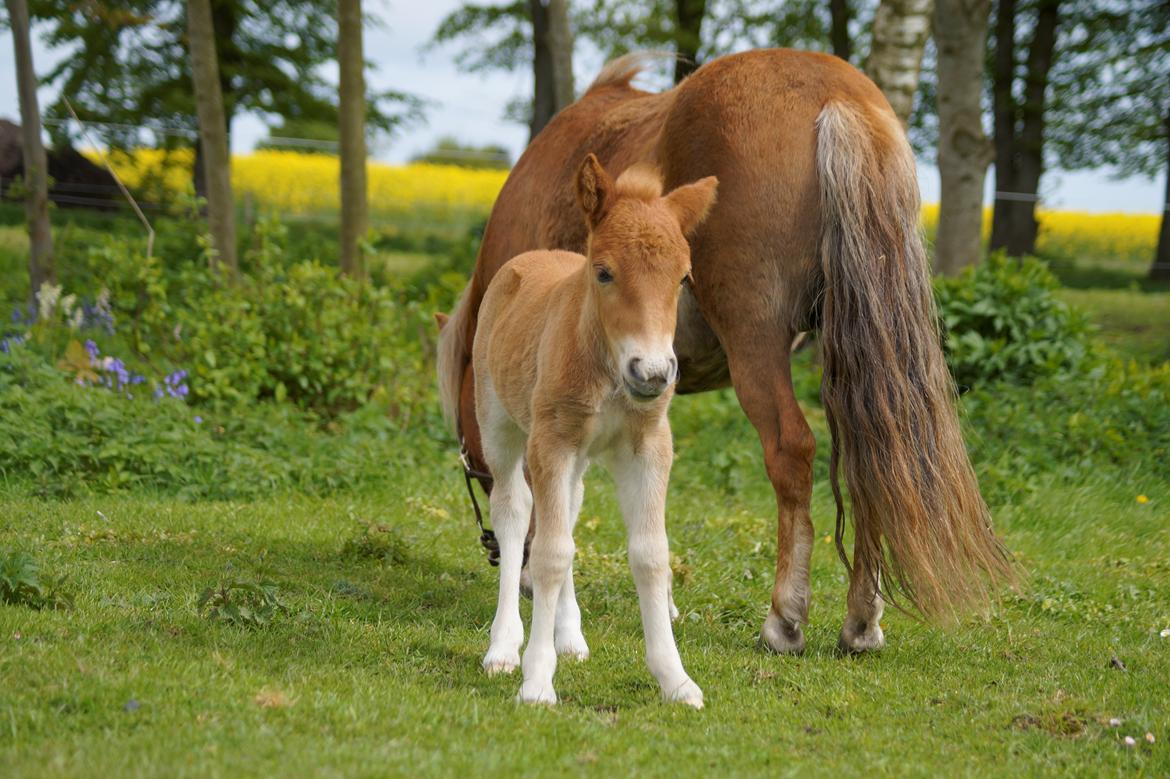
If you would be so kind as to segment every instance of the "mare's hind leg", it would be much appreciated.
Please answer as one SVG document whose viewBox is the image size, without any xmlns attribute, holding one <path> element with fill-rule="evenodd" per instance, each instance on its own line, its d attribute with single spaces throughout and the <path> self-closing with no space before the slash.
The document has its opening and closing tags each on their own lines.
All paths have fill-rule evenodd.
<svg viewBox="0 0 1170 779">
<path fill-rule="evenodd" d="M 523 642 L 524 632 L 519 609 L 519 587 L 524 545 L 532 503 L 531 493 L 524 477 L 522 464 L 525 445 L 525 434 L 499 409 L 486 409 L 483 430 L 483 445 L 485 457 L 494 476 L 494 486 L 490 497 L 491 519 L 500 548 L 500 581 L 497 610 L 491 629 L 491 643 L 483 661 L 483 668 L 490 674 L 512 672 L 520 663 L 519 651 Z M 490 399 L 485 398 L 484 406 L 492 406 Z"/>
<path fill-rule="evenodd" d="M 758 432 L 763 449 L 766 471 L 776 493 L 778 510 L 776 571 L 770 609 L 761 633 L 761 643 L 770 650 L 779 653 L 802 653 L 805 643 L 802 626 L 807 620 L 809 601 L 809 566 L 813 537 L 810 508 L 815 440 L 795 397 L 787 351 L 774 345 L 791 343 L 794 333 L 786 331 L 775 336 L 757 334 L 752 342 L 773 345 L 770 349 L 748 350 L 746 354 L 729 354 L 729 366 L 734 387 L 743 410 Z"/>
<path fill-rule="evenodd" d="M 880 560 L 869 559 L 870 555 L 863 551 L 860 544 L 855 543 L 854 564 L 847 600 L 847 615 L 839 637 L 838 648 L 842 653 L 854 654 L 881 649 L 885 643 L 880 621 L 885 606 L 879 590 Z"/>
</svg>

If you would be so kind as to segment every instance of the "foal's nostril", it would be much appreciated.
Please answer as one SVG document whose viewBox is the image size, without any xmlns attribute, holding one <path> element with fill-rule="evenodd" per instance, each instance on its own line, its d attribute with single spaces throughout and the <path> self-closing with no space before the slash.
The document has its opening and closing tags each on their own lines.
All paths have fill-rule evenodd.
<svg viewBox="0 0 1170 779">
<path fill-rule="evenodd" d="M 635 357 L 628 360 L 627 370 L 629 375 L 633 378 L 640 381 L 644 381 L 646 380 L 639 369 L 641 362 L 640 358 Z"/>
</svg>

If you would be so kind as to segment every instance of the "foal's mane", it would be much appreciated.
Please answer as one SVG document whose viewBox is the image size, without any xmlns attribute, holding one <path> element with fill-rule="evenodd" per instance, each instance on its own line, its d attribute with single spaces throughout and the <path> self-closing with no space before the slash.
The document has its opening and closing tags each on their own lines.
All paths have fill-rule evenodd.
<svg viewBox="0 0 1170 779">
<path fill-rule="evenodd" d="M 649 164 L 641 163 L 628 168 L 622 172 L 615 183 L 615 194 L 619 197 L 631 197 L 646 202 L 650 202 L 662 196 L 663 185 L 661 176 L 657 168 Z"/>
</svg>

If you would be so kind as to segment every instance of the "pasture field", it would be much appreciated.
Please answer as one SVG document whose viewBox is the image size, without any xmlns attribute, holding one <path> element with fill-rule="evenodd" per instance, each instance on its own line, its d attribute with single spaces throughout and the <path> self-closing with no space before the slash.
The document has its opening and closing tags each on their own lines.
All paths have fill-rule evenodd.
<svg viewBox="0 0 1170 779">
<path fill-rule="evenodd" d="M 67 381 L 59 360 L 69 336 L 37 323 L 26 341 L 0 343 L 0 597 L 37 564 L 42 595 L 0 598 L 0 777 L 129 777 L 558 775 L 735 776 L 1164 776 L 1170 773 L 1170 471 L 1170 290 L 1144 283 L 1148 249 L 1122 250 L 1118 233 L 1082 233 L 1083 251 L 1044 257 L 1065 288 L 1030 292 L 1025 301 L 1060 299 L 1087 312 L 1096 329 L 1091 357 L 1077 372 L 1038 373 L 1016 383 L 977 380 L 961 400 L 968 445 L 998 529 L 1026 576 L 1022 588 L 953 626 L 931 627 L 889 608 L 883 623 L 889 645 L 876 655 L 852 658 L 835 654 L 846 585 L 831 539 L 834 517 L 814 350 L 798 355 L 797 391 L 819 442 L 812 518 L 817 532 L 807 653 L 800 657 L 769 656 L 755 645 L 772 584 L 776 509 L 755 434 L 729 391 L 676 399 L 671 411 L 677 455 L 667 506 L 681 658 L 707 698 L 701 713 L 663 704 L 645 666 L 637 603 L 611 483 L 599 470 L 588 475 L 575 576 L 592 658 L 560 665 L 557 708 L 516 705 L 517 676 L 486 678 L 479 666 L 494 612 L 496 576 L 479 546 L 453 442 L 437 418 L 427 355 L 432 309 L 448 305 L 474 252 L 474 237 L 420 236 L 381 226 L 371 236 L 373 286 L 368 309 L 351 302 L 313 259 L 333 257 L 332 226 L 312 218 L 243 231 L 245 272 L 263 280 L 267 295 L 239 302 L 229 291 L 198 287 L 197 243 L 182 220 L 159 220 L 158 267 L 142 263 L 137 228 L 125 219 L 54 211 L 61 280 L 83 300 L 115 276 L 117 326 L 95 334 L 104 355 L 125 355 L 129 369 L 152 377 L 190 367 L 193 397 L 203 376 L 231 385 L 231 356 L 255 358 L 254 393 L 243 401 L 135 398 Z M 0 206 L 0 300 L 20 301 L 26 245 L 15 206 Z M 288 375 L 302 352 L 305 386 L 348 370 L 358 392 L 373 386 L 368 405 L 316 408 Z M 285 343 L 319 299 L 336 306 L 320 344 Z M 389 360 L 388 367 L 343 359 L 364 333 Z M 284 320 L 267 332 L 239 311 L 260 305 Z M 237 321 L 269 340 L 260 352 L 235 338 Z M 292 387 L 286 400 L 264 394 L 272 376 Z M 1037 332 L 1059 344 L 1079 334 Z M 316 284 L 330 294 L 303 300 Z"/>
<path fill-rule="evenodd" d="M 68 612 L 0 605 L 0 765 L 5 776 L 212 776 L 540 775 L 818 775 L 822 776 L 1163 775 L 1170 769 L 1170 532 L 1170 490 L 1164 472 L 1047 480 L 1024 497 L 994 506 L 998 527 L 1030 576 L 1026 591 L 1007 595 L 987 618 L 970 618 L 950 630 L 927 627 L 891 610 L 884 619 L 889 645 L 879 655 L 844 659 L 833 652 L 843 610 L 844 579 L 830 542 L 833 508 L 822 473 L 813 503 L 817 543 L 807 654 L 798 658 L 766 655 L 754 645 L 771 586 L 774 506 L 751 431 L 727 396 L 677 400 L 674 411 L 679 456 L 667 506 L 680 618 L 676 630 L 684 663 L 708 695 L 702 713 L 663 704 L 644 665 L 636 599 L 625 561 L 621 524 L 607 478 L 593 473 L 578 532 L 577 582 L 592 659 L 558 669 L 559 707 L 534 709 L 514 703 L 517 677 L 486 678 L 478 668 L 494 609 L 494 572 L 483 560 L 451 449 L 433 440 L 403 441 L 422 451 L 421 465 L 387 464 L 385 482 L 358 493 L 319 499 L 291 494 L 248 502 L 186 502 L 149 495 L 91 497 L 61 502 L 10 494 L 0 499 L 0 546 L 32 552 L 76 600 Z M 236 581 L 273 583 L 288 610 L 261 627 L 239 627 L 201 615 L 196 602 L 204 588 Z"/>
</svg>

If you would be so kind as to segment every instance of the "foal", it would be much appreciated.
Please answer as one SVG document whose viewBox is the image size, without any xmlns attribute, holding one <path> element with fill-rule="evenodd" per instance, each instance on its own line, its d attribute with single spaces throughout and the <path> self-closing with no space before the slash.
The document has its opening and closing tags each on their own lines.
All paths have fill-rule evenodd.
<svg viewBox="0 0 1170 779">
<path fill-rule="evenodd" d="M 713 201 L 717 182 L 713 176 L 679 188 L 663 198 L 661 178 L 649 168 L 631 168 L 614 182 L 591 153 L 578 170 L 575 189 L 589 231 L 588 256 L 558 251 L 533 251 L 515 257 L 502 268 L 483 298 L 473 348 L 476 414 L 481 426 L 485 458 L 496 481 L 491 494 L 491 516 L 500 545 L 500 590 L 490 647 L 482 663 L 489 673 L 510 672 L 519 664 L 523 631 L 518 601 L 523 552 L 533 500 L 537 525 L 528 561 L 533 590 L 532 631 L 522 662 L 523 680 L 518 699 L 528 702 L 556 703 L 553 681 L 557 654 L 588 657 L 572 580 L 573 530 L 583 497 L 583 475 L 592 458 L 604 464 L 613 475 L 628 534 L 628 555 L 639 598 L 649 667 L 667 699 L 702 708 L 703 693 L 683 669 L 671 629 L 671 585 L 664 511 L 673 448 L 667 412 L 679 368 L 672 348 L 680 286 L 690 273 L 690 250 L 685 236 L 703 220 Z M 524 476 L 525 459 L 531 478 L 531 495 Z"/>
</svg>

